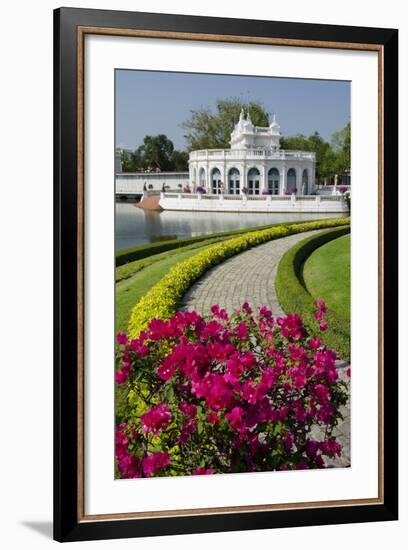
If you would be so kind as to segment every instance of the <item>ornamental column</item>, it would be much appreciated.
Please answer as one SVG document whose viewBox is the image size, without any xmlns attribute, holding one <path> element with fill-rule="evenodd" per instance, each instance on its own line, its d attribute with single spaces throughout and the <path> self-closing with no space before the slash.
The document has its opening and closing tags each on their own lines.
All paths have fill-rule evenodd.
<svg viewBox="0 0 408 550">
<path fill-rule="evenodd" d="M 296 195 L 298 196 L 302 194 L 302 181 L 303 171 L 302 166 L 297 166 L 296 169 L 296 190 L 297 188 Z"/>
<path fill-rule="evenodd" d="M 286 186 L 286 166 L 284 163 L 281 167 L 280 178 L 280 195 L 284 195 L 285 194 Z"/>
</svg>

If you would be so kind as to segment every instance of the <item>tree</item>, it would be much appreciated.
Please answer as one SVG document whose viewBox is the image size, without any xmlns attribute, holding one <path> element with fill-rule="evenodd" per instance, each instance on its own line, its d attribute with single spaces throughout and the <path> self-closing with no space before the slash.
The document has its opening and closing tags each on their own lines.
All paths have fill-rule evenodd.
<svg viewBox="0 0 408 550">
<path fill-rule="evenodd" d="M 134 164 L 132 159 L 132 155 L 130 155 L 126 152 L 124 150 L 120 150 L 120 154 L 122 167 L 122 171 L 125 172 L 130 172 L 134 171 Z"/>
<path fill-rule="evenodd" d="M 242 108 L 249 114 L 254 125 L 263 126 L 269 126 L 269 121 L 268 114 L 259 102 L 244 102 L 237 98 L 217 100 L 215 113 L 208 108 L 204 108 L 197 110 L 192 110 L 190 119 L 184 122 L 181 126 L 189 132 L 185 135 L 189 150 L 201 149 L 224 148 L 229 148 L 230 144 L 230 135 L 238 119 Z"/>
<path fill-rule="evenodd" d="M 143 144 L 136 150 L 135 155 L 140 157 L 141 164 L 144 169 L 157 169 L 161 171 L 172 170 L 172 157 L 174 149 L 174 146 L 171 140 L 164 134 L 160 134 L 156 136 L 145 136 Z"/>
<path fill-rule="evenodd" d="M 308 151 L 316 153 L 316 178 L 317 182 L 321 182 L 326 179 L 332 177 L 336 172 L 336 166 L 334 154 L 330 144 L 323 139 L 317 131 L 314 134 L 308 137 L 301 134 L 292 137 L 282 138 L 280 143 L 282 149 L 286 149 Z"/>
<path fill-rule="evenodd" d="M 349 123 L 341 130 L 333 134 L 331 142 L 332 143 L 332 147 L 336 154 L 337 158 L 337 169 L 338 173 L 342 174 L 346 173 L 350 171 L 350 164 L 351 128 L 351 124 Z"/>
<path fill-rule="evenodd" d="M 186 151 L 182 151 L 174 150 L 172 156 L 172 169 L 176 171 L 187 171 L 188 169 L 188 164 L 189 156 L 187 152 Z"/>
</svg>

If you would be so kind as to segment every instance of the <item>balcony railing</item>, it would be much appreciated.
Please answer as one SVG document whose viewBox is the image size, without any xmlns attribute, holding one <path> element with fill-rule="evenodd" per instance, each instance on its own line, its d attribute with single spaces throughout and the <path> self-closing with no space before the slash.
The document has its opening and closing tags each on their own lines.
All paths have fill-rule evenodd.
<svg viewBox="0 0 408 550">
<path fill-rule="evenodd" d="M 197 199 L 211 201 L 220 201 L 224 200 L 233 201 L 267 201 L 271 202 L 276 201 L 307 201 L 312 202 L 335 201 L 339 201 L 343 199 L 342 195 L 331 196 L 309 195 L 252 195 L 214 194 L 187 193 L 166 191 L 161 193 L 161 198 L 178 199 L 180 198 L 185 199 Z"/>
<path fill-rule="evenodd" d="M 270 160 L 310 160 L 315 161 L 315 153 L 302 151 L 288 150 L 258 149 L 210 149 L 206 150 L 198 150 L 190 152 L 190 161 L 205 160 L 257 160 L 261 159 Z"/>
</svg>

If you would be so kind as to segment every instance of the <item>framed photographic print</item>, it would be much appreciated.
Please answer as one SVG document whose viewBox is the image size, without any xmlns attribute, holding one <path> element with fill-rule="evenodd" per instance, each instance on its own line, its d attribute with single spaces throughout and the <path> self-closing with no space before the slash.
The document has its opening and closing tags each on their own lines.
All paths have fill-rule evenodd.
<svg viewBox="0 0 408 550">
<path fill-rule="evenodd" d="M 54 537 L 66 541 L 391 520 L 397 519 L 397 50 L 398 30 L 63 8 L 54 15 L 55 210 Z"/>
</svg>

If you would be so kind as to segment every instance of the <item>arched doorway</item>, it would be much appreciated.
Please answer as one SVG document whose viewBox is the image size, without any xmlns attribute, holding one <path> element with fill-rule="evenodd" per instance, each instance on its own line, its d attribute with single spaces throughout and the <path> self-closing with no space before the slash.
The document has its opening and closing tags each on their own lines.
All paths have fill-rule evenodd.
<svg viewBox="0 0 408 550">
<path fill-rule="evenodd" d="M 233 168 L 229 170 L 228 177 L 228 193 L 234 195 L 239 195 L 240 193 L 240 174 L 238 169 L 237 168 Z"/>
<path fill-rule="evenodd" d="M 271 168 L 268 172 L 268 190 L 270 194 L 275 195 L 279 195 L 280 176 L 279 171 L 275 168 Z"/>
<path fill-rule="evenodd" d="M 248 194 L 251 195 L 259 195 L 260 193 L 260 173 L 258 169 L 256 168 L 251 168 L 248 173 Z"/>
<path fill-rule="evenodd" d="M 307 169 L 304 169 L 302 175 L 302 195 L 307 195 L 309 194 L 308 185 L 308 173 Z"/>
<path fill-rule="evenodd" d="M 290 192 L 296 192 L 296 173 L 295 169 L 291 168 L 290 168 L 287 173 L 287 190 Z"/>
<path fill-rule="evenodd" d="M 221 192 L 221 173 L 219 169 L 215 167 L 212 171 L 211 176 L 211 192 L 214 194 L 220 194 Z"/>
</svg>

